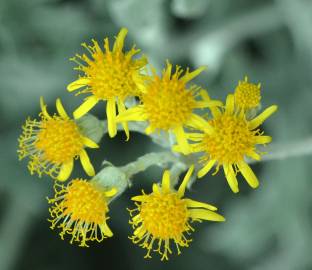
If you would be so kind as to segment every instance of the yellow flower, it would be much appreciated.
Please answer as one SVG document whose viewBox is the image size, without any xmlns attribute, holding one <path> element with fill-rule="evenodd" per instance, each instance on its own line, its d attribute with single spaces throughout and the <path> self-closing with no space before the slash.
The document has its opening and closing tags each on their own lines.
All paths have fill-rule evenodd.
<svg viewBox="0 0 312 270">
<path fill-rule="evenodd" d="M 198 152 L 205 152 L 201 160 L 205 164 L 202 169 L 198 171 L 198 177 L 202 177 L 210 171 L 214 165 L 217 165 L 216 174 L 222 165 L 228 183 L 233 192 L 237 193 L 239 190 L 236 175 L 239 171 L 253 189 L 258 187 L 259 183 L 257 178 L 247 163 L 245 162 L 244 158 L 247 157 L 257 160 L 261 160 L 261 155 L 256 148 L 256 144 L 266 144 L 271 142 L 271 137 L 263 134 L 258 127 L 272 114 L 277 110 L 277 106 L 275 105 L 269 107 L 260 114 L 251 120 L 247 120 L 243 110 L 237 111 L 234 107 L 234 99 L 233 95 L 228 95 L 226 102 L 225 109 L 220 111 L 217 107 L 212 109 L 213 118 L 200 128 L 204 133 L 192 133 L 188 134 L 188 138 L 195 142 L 190 146 L 193 153 Z M 179 151 L 178 146 L 175 150 Z"/>
<path fill-rule="evenodd" d="M 172 75 L 172 65 L 167 60 L 167 65 L 160 78 L 153 69 L 153 78 L 147 81 L 140 97 L 141 104 L 120 113 L 117 118 L 117 122 L 128 121 L 148 121 L 149 125 L 145 132 L 148 134 L 160 130 L 173 132 L 179 145 L 183 148 L 184 153 L 188 153 L 188 145 L 184 130 L 185 126 L 197 127 L 199 123 L 204 122 L 201 117 L 194 113 L 194 109 L 205 108 L 211 106 L 219 106 L 223 104 L 218 101 L 199 101 L 195 100 L 196 96 L 202 88 L 192 85 L 188 87 L 187 83 L 200 74 L 206 67 L 201 67 L 190 73 L 188 69 L 182 77 L 183 70 L 178 65 Z"/>
<path fill-rule="evenodd" d="M 23 127 L 23 132 L 19 139 L 19 149 L 18 151 L 20 160 L 28 156 L 29 158 L 28 168 L 31 174 L 36 173 L 41 177 L 42 174 L 46 174 L 61 181 L 65 181 L 70 175 L 73 169 L 74 159 L 80 157 L 81 163 L 84 169 L 89 176 L 93 176 L 95 174 L 94 169 L 84 148 L 86 146 L 92 148 L 98 148 L 97 144 L 82 134 L 78 126 L 74 120 L 70 119 L 63 107 L 63 106 L 59 98 L 56 102 L 56 107 L 59 115 L 55 115 L 51 116 L 47 111 L 43 98 L 41 96 L 40 103 L 42 112 L 40 113 L 41 119 L 40 121 L 28 119 Z"/>
<path fill-rule="evenodd" d="M 113 235 L 106 222 L 108 219 L 107 214 L 109 210 L 108 206 L 109 198 L 115 195 L 117 191 L 117 189 L 105 190 L 96 184 L 83 179 L 74 179 L 66 186 L 56 183 L 54 184 L 55 196 L 53 199 L 48 199 L 48 203 L 53 204 L 49 210 L 51 217 L 48 221 L 51 221 L 51 229 L 57 228 L 61 229 L 60 236 L 64 241 L 65 234 L 71 235 L 71 239 L 70 243 L 79 242 L 81 247 L 88 247 L 87 241 L 96 241 L 100 242 L 104 239 Z"/>
<path fill-rule="evenodd" d="M 83 88 L 78 94 L 83 93 L 92 94 L 85 99 L 83 104 L 74 111 L 74 117 L 78 119 L 90 110 L 101 100 L 107 100 L 106 111 L 108 122 L 108 130 L 111 137 L 115 136 L 117 131 L 115 122 L 116 112 L 116 104 L 117 102 L 118 112 L 123 112 L 126 108 L 124 102 L 129 97 L 138 95 L 138 86 L 143 83 L 145 76 L 141 74 L 142 69 L 147 63 L 147 59 L 144 57 L 136 59 L 131 58 L 141 51 L 133 46 L 131 50 L 125 53 L 123 51 L 124 41 L 128 31 L 126 28 L 122 28 L 116 38 L 112 51 L 110 49 L 108 38 L 105 38 L 104 43 L 105 52 L 103 52 L 97 41 L 92 40 L 93 45 L 82 44 L 90 54 L 91 58 L 83 54 L 82 56 L 78 55 L 70 59 L 79 65 L 75 69 L 84 73 L 78 79 L 68 85 L 67 90 L 71 92 Z M 122 123 L 128 138 L 129 132 L 127 124 Z"/>
<path fill-rule="evenodd" d="M 248 82 L 248 78 L 246 75 L 244 81 L 239 81 L 234 93 L 235 105 L 239 108 L 246 110 L 252 109 L 257 107 L 260 105 L 261 97 L 261 84 L 255 84 Z"/>
<path fill-rule="evenodd" d="M 153 183 L 153 192 L 150 194 L 145 194 L 133 197 L 132 200 L 136 202 L 137 209 L 130 210 L 131 219 L 130 223 L 133 227 L 135 233 L 129 238 L 136 244 L 140 244 L 140 246 L 148 250 L 145 258 L 151 258 L 150 251 L 156 251 L 162 256 L 161 260 L 165 259 L 168 260 L 168 255 L 172 253 L 171 246 L 173 241 L 180 255 L 180 247 L 188 247 L 192 240 L 186 237 L 195 230 L 189 223 L 195 221 L 201 222 L 202 220 L 225 221 L 224 217 L 216 213 L 217 208 L 211 205 L 186 198 L 183 198 L 186 186 L 195 167 L 191 166 L 184 178 L 182 183 L 177 191 L 171 187 L 169 170 L 164 172 L 161 186 Z M 155 245 L 158 248 L 155 250 Z"/>
</svg>

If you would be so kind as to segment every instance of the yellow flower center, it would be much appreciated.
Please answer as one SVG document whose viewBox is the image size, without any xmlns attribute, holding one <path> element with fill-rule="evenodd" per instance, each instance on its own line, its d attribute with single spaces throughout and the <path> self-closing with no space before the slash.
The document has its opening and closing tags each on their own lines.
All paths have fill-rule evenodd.
<svg viewBox="0 0 312 270">
<path fill-rule="evenodd" d="M 160 80 L 157 76 L 154 81 L 150 83 L 148 87 L 142 97 L 144 108 L 149 120 L 152 127 L 156 129 L 168 130 L 178 125 L 184 124 L 188 119 L 192 113 L 195 103 L 194 97 L 192 91 L 185 88 L 185 83 L 177 78 L 174 77 L 170 79 L 164 78 Z"/>
<path fill-rule="evenodd" d="M 187 230 L 187 225 L 188 215 L 186 203 L 178 197 L 177 193 L 161 194 L 157 193 L 153 193 L 148 196 L 148 200 L 141 205 L 140 217 L 141 216 L 143 225 L 148 232 L 155 238 L 165 239 L 172 238 L 180 238 L 183 232 Z"/>
<path fill-rule="evenodd" d="M 209 135 L 208 134 L 203 138 L 202 145 L 206 152 L 209 153 L 209 158 L 217 161 L 221 164 L 232 164 L 241 161 L 246 153 L 248 153 L 254 149 L 255 143 L 255 138 L 254 136 L 256 131 L 249 130 L 247 121 L 243 118 L 233 115 L 224 114 L 219 117 L 215 119 L 210 121 L 210 123 L 214 128 L 213 134 Z"/>
<path fill-rule="evenodd" d="M 82 68 L 90 82 L 89 84 L 91 93 L 99 99 L 106 100 L 117 96 L 124 100 L 127 96 L 136 95 L 136 87 L 135 83 L 133 79 L 133 75 L 137 68 L 131 60 L 131 58 L 127 57 L 121 52 L 119 51 L 115 53 L 110 52 L 104 53 L 101 51 L 94 51 L 92 56 L 94 60 L 88 62 L 89 65 Z"/>
<path fill-rule="evenodd" d="M 43 151 L 44 157 L 47 160 L 53 163 L 62 163 L 70 160 L 79 154 L 83 147 L 83 143 L 81 135 L 78 127 L 74 121 L 69 119 L 63 119 L 56 116 L 50 119 L 44 119 L 41 123 L 40 131 L 37 135 L 37 140 L 35 144 L 36 148 Z"/>
<path fill-rule="evenodd" d="M 103 224 L 106 219 L 105 213 L 108 213 L 108 208 L 105 195 L 102 191 L 92 184 L 82 180 L 78 179 L 73 181 L 67 189 L 63 202 L 64 215 L 70 215 L 72 221 L 81 220 L 87 223 Z"/>
<path fill-rule="evenodd" d="M 244 109 L 250 109 L 259 106 L 261 98 L 260 87 L 260 86 L 244 81 L 245 82 L 242 82 L 236 87 L 234 95 L 236 105 L 241 108 Z"/>
</svg>

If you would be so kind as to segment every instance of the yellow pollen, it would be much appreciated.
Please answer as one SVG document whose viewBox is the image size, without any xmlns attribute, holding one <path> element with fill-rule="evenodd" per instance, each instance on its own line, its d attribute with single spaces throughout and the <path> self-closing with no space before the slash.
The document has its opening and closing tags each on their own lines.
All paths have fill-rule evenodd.
<svg viewBox="0 0 312 270">
<path fill-rule="evenodd" d="M 245 77 L 245 81 L 239 83 L 235 90 L 234 96 L 236 105 L 240 108 L 245 109 L 250 109 L 258 107 L 260 105 L 261 95 L 260 88 L 260 84 L 256 85 L 256 84 L 249 83 Z"/>
<path fill-rule="evenodd" d="M 200 147 L 204 149 L 206 153 L 210 153 L 208 159 L 217 160 L 219 164 L 231 164 L 236 163 L 242 160 L 244 156 L 255 148 L 255 134 L 259 131 L 251 131 L 248 127 L 247 121 L 243 118 L 233 115 L 224 114 L 209 122 L 214 128 L 214 132 L 210 135 L 206 134 L 202 142 Z"/>
<path fill-rule="evenodd" d="M 108 212 L 108 208 L 104 192 L 102 192 L 93 185 L 88 182 L 81 180 L 73 180 L 72 184 L 68 187 L 67 192 L 64 198 L 63 203 L 64 215 L 70 215 L 72 221 L 81 220 L 89 224 L 92 223 L 101 224 L 106 221 L 105 213 Z"/>
<path fill-rule="evenodd" d="M 88 66 L 83 66 L 82 70 L 90 80 L 89 86 L 92 93 L 95 96 L 99 99 L 103 99 L 104 100 L 118 96 L 122 99 L 130 95 L 135 95 L 136 86 L 134 81 L 132 75 L 135 70 L 134 65 L 130 58 L 125 56 L 122 52 L 119 51 L 115 53 L 109 52 L 103 53 L 100 49 L 96 50 L 98 46 L 96 42 L 94 47 L 88 47 L 93 53 L 92 55 L 93 61 L 89 60 L 84 54 L 83 58 L 88 64 Z"/>
<path fill-rule="evenodd" d="M 162 194 L 156 194 L 154 193 L 149 196 L 147 201 L 142 204 L 141 207 L 140 215 L 142 219 L 142 223 L 145 228 L 153 237 L 165 240 L 175 238 L 177 239 L 181 237 L 182 233 L 188 230 L 187 222 L 188 218 L 188 213 L 186 203 L 181 199 L 180 199 L 176 193 Z"/>
<path fill-rule="evenodd" d="M 168 130 L 178 125 L 184 124 L 188 119 L 192 113 L 195 103 L 193 88 L 187 89 L 185 83 L 177 78 L 181 72 L 178 69 L 171 79 L 167 77 L 162 78 L 156 77 L 147 87 L 146 92 L 142 96 L 142 101 L 144 105 L 144 109 L 147 115 L 151 125 L 155 129 Z"/>
<path fill-rule="evenodd" d="M 74 121 L 69 119 L 63 119 L 59 117 L 55 116 L 50 119 L 43 119 L 41 123 L 40 130 L 37 136 L 37 141 L 35 142 L 35 146 L 38 150 L 42 150 L 45 159 L 51 162 L 56 164 L 66 162 L 72 159 L 80 153 L 84 145 L 78 127 Z"/>
</svg>

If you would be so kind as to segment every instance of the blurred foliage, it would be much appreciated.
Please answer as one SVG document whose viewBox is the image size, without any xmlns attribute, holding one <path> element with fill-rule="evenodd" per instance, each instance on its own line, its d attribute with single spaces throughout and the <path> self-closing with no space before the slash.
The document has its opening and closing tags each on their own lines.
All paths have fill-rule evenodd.
<svg viewBox="0 0 312 270">
<path fill-rule="evenodd" d="M 311 77 L 312 63 L 312 0 L 254 0 L 221 1 L 203 0 L 90 0 L 86 1 L 62 0 L 0 0 L 0 122 L 1 167 L 0 196 L 0 269 L 34 269 L 46 270 L 111 268 L 116 269 L 238 269 L 273 270 L 312 269 L 311 251 L 312 247 L 311 183 L 309 173 L 312 160 L 310 156 L 287 158 L 287 150 L 292 144 L 311 137 L 312 105 Z M 205 224 L 198 226 L 191 247 L 183 250 L 182 256 L 172 258 L 168 263 L 161 263 L 156 256 L 151 260 L 143 260 L 144 251 L 135 246 L 126 238 L 130 233 L 126 208 L 132 195 L 138 193 L 142 187 L 150 191 L 150 182 L 159 179 L 162 171 L 152 168 L 136 177 L 133 187 L 113 204 L 110 213 L 111 227 L 116 234 L 113 238 L 87 249 L 82 249 L 60 240 L 56 232 L 49 229 L 46 196 L 52 196 L 52 184 L 50 179 L 37 179 L 28 175 L 25 162 L 18 162 L 16 152 L 17 140 L 23 120 L 29 115 L 37 115 L 39 107 L 39 96 L 43 96 L 53 109 L 55 97 L 61 97 L 69 111 L 80 103 L 80 99 L 65 91 L 66 85 L 74 79 L 73 64 L 67 59 L 82 50 L 79 43 L 115 35 L 123 25 L 129 29 L 127 44 L 136 43 L 148 57 L 155 67 L 162 68 L 167 58 L 175 63 L 193 68 L 203 65 L 208 65 L 208 71 L 196 81 L 208 89 L 212 98 L 223 98 L 246 73 L 253 82 L 261 82 L 263 87 L 263 105 L 279 104 L 279 112 L 266 123 L 265 130 L 273 135 L 274 143 L 285 150 L 286 156 L 283 160 L 270 161 L 255 165 L 261 184 L 259 190 L 253 191 L 241 182 L 242 190 L 237 196 L 231 193 L 222 174 L 213 178 L 208 176 L 194 185 L 191 191 L 196 198 L 219 206 L 220 211 L 228 218 L 224 224 Z M 124 164 L 157 147 L 143 135 L 134 135 L 127 144 L 123 133 L 112 140 L 106 137 L 101 142 L 101 150 L 91 156 L 98 171 L 104 158 L 118 165 Z M 102 118 L 103 107 L 95 112 Z"/>
</svg>

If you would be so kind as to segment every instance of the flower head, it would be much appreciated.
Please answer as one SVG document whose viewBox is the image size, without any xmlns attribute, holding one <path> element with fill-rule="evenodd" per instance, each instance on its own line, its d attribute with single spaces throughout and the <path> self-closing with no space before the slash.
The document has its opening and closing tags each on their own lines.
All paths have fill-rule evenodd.
<svg viewBox="0 0 312 270">
<path fill-rule="evenodd" d="M 93 45 L 82 44 L 83 47 L 87 49 L 91 57 L 84 54 L 76 56 L 70 59 L 78 64 L 77 70 L 81 71 L 82 75 L 76 80 L 68 85 L 67 89 L 71 92 L 83 88 L 78 94 L 83 93 L 91 94 L 85 100 L 83 104 L 74 111 L 74 118 L 79 118 L 85 114 L 90 110 L 101 100 L 107 100 L 106 111 L 108 122 L 108 130 L 111 137 L 115 136 L 117 131 L 115 122 L 116 112 L 116 102 L 119 112 L 123 112 L 125 108 L 124 102 L 127 97 L 138 95 L 138 85 L 142 84 L 145 76 L 140 73 L 147 63 L 147 59 L 144 57 L 137 59 L 131 58 L 141 51 L 133 46 L 131 50 L 127 52 L 123 52 L 124 41 L 128 31 L 126 28 L 122 28 L 116 38 L 112 51 L 110 50 L 109 39 L 105 37 L 104 44 L 105 51 L 102 50 L 97 41 L 92 40 Z M 129 131 L 125 122 L 123 126 L 128 137 Z"/>
<path fill-rule="evenodd" d="M 104 239 L 113 235 L 107 224 L 108 202 L 109 198 L 116 194 L 116 189 L 105 190 L 96 184 L 83 179 L 74 179 L 66 186 L 55 183 L 54 189 L 55 191 L 55 197 L 47 200 L 52 205 L 49 211 L 52 218 L 48 220 L 51 222 L 51 229 L 57 228 L 61 229 L 60 235 L 63 240 L 65 235 L 66 234 L 71 235 L 71 239 L 70 243 L 79 242 L 81 247 L 88 247 L 87 241 L 96 241 L 100 242 Z"/>
<path fill-rule="evenodd" d="M 234 99 L 233 95 L 228 95 L 224 111 L 217 108 L 212 109 L 213 119 L 208 121 L 201 129 L 204 133 L 191 133 L 187 136 L 195 143 L 191 144 L 192 152 L 203 152 L 204 154 L 201 160 L 204 164 L 203 168 L 198 173 L 198 177 L 202 177 L 208 173 L 214 165 L 217 165 L 216 173 L 222 165 L 229 185 L 233 192 L 239 192 L 236 174 L 240 172 L 251 187 L 256 188 L 259 184 L 258 180 L 249 165 L 245 162 L 244 158 L 249 157 L 257 160 L 261 159 L 260 152 L 256 149 L 256 145 L 261 144 L 266 144 L 271 142 L 271 137 L 263 134 L 258 127 L 272 114 L 278 109 L 276 105 L 271 106 L 254 118 L 250 120 L 246 119 L 244 111 L 237 111 L 234 107 Z"/>
<path fill-rule="evenodd" d="M 28 119 L 23 127 L 23 132 L 19 139 L 19 158 L 22 159 L 29 156 L 28 168 L 31 174 L 36 173 L 41 177 L 42 174 L 46 174 L 61 181 L 66 180 L 71 174 L 73 167 L 74 160 L 79 156 L 84 169 L 89 176 L 94 176 L 94 169 L 84 148 L 85 147 L 98 148 L 97 144 L 82 134 L 79 127 L 74 120 L 70 119 L 64 109 L 60 99 L 57 99 L 56 103 L 56 107 L 59 115 L 55 115 L 51 116 L 47 111 L 43 98 L 41 96 L 40 103 L 42 112 L 40 113 L 41 121 Z"/>
<path fill-rule="evenodd" d="M 166 67 L 163 71 L 160 78 L 153 69 L 153 75 L 151 79 L 147 81 L 140 97 L 141 101 L 141 104 L 131 108 L 117 116 L 117 121 L 148 121 L 149 127 L 145 130 L 148 134 L 153 132 L 156 130 L 171 131 L 175 134 L 178 144 L 182 146 L 186 154 L 188 150 L 187 140 L 184 131 L 184 127 L 187 126 L 196 127 L 200 121 L 204 121 L 194 111 L 195 109 L 204 108 L 211 106 L 220 106 L 222 103 L 218 101 L 199 101 L 195 99 L 202 88 L 192 85 L 187 87 L 187 83 L 200 74 L 206 67 L 201 67 L 192 72 L 187 69 L 183 76 L 183 71 L 180 66 L 176 66 L 175 72 L 172 72 L 172 64 L 167 61 Z"/>
<path fill-rule="evenodd" d="M 168 255 L 172 253 L 171 246 L 173 241 L 180 255 L 180 247 L 188 247 L 192 240 L 186 237 L 195 230 L 189 222 L 206 220 L 217 221 L 225 221 L 224 217 L 216 213 L 217 208 L 211 205 L 186 198 L 184 198 L 185 189 L 188 182 L 194 169 L 193 165 L 188 171 L 182 183 L 177 191 L 171 187 L 169 170 L 164 172 L 161 186 L 153 183 L 153 192 L 150 194 L 145 194 L 133 197 L 132 200 L 136 202 L 137 209 L 130 210 L 131 218 L 130 222 L 135 230 L 133 235 L 130 239 L 136 244 L 138 244 L 147 250 L 146 258 L 151 258 L 150 251 L 155 251 L 162 255 L 161 260 L 165 259 L 168 260 Z M 157 246 L 156 250 L 153 249 Z"/>
<path fill-rule="evenodd" d="M 248 82 L 248 78 L 246 75 L 244 81 L 239 81 L 234 93 L 235 105 L 239 108 L 246 110 L 252 109 L 257 107 L 260 105 L 261 97 L 261 84 L 255 84 Z"/>
</svg>

